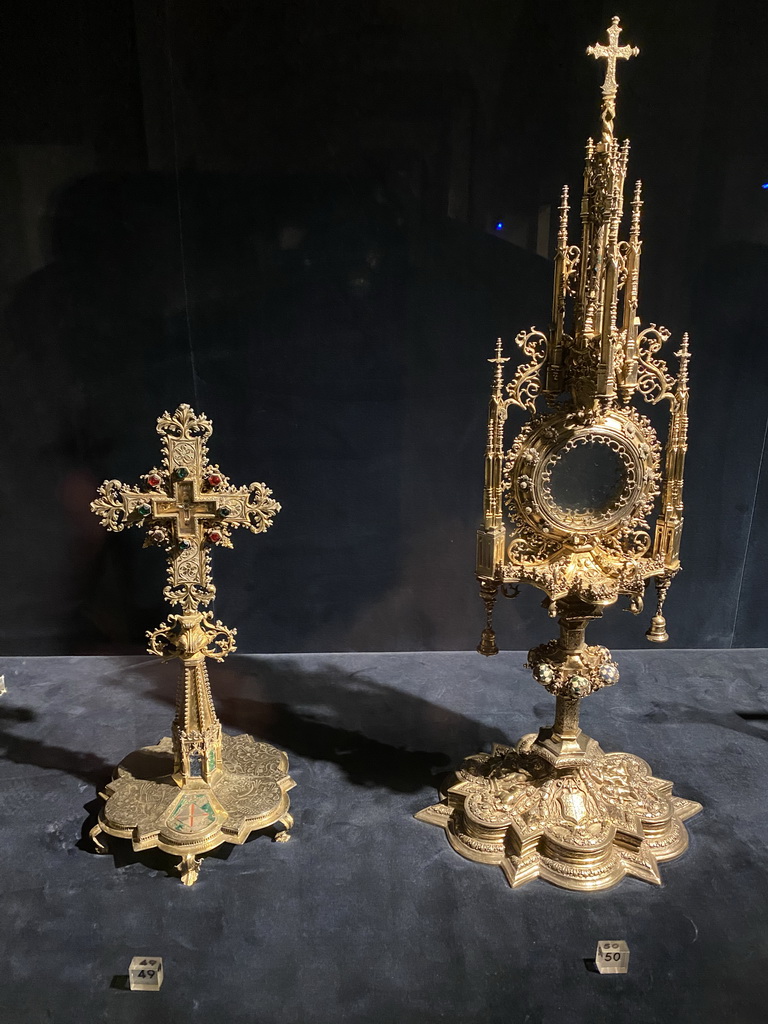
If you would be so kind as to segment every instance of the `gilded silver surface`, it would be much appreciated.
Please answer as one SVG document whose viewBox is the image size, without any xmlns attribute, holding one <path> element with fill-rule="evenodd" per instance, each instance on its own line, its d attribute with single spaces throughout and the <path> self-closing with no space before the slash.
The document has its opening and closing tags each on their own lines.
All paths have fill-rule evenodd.
<svg viewBox="0 0 768 1024">
<path fill-rule="evenodd" d="M 699 804 L 671 796 L 671 783 L 654 778 L 645 762 L 629 754 L 607 754 L 578 727 L 580 699 L 619 681 L 619 669 L 607 648 L 585 644 L 585 627 L 621 597 L 629 598 L 629 611 L 640 613 L 647 583 L 655 582 L 658 601 L 646 638 L 658 643 L 668 639 L 662 603 L 678 570 L 683 514 L 682 490 L 688 419 L 688 335 L 681 337 L 676 374 L 659 354 L 671 333 L 653 322 L 644 328 L 638 314 L 642 197 L 640 181 L 634 187 L 627 238 L 620 239 L 630 144 L 614 139 L 618 61 L 638 55 L 637 47 L 619 46 L 620 20 L 613 18 L 606 43 L 589 47 L 586 53 L 607 62 L 602 92 L 600 140 L 587 142 L 579 246 L 569 241 L 569 191 L 563 188 L 555 257 L 552 317 L 548 332 L 532 327 L 515 338 L 525 358 L 507 382 L 501 339 L 497 343 L 488 418 L 482 529 L 478 531 L 476 569 L 487 619 L 477 651 L 488 656 L 499 653 L 491 615 L 499 592 L 511 597 L 522 582 L 542 589 L 550 616 L 560 619 L 560 637 L 529 651 L 528 664 L 536 680 L 557 698 L 555 725 L 525 738 L 516 746 L 469 758 L 439 802 L 416 816 L 445 828 L 453 848 L 472 860 L 501 865 L 513 886 L 539 876 L 570 889 L 598 889 L 615 885 L 626 873 L 659 883 L 658 862 L 680 855 L 688 844 L 683 821 L 701 809 Z M 648 417 L 637 409 L 638 399 L 652 406 L 668 402 L 669 424 L 664 450 Z M 529 417 L 507 449 L 504 434 L 509 411 L 515 406 Z"/>
<path fill-rule="evenodd" d="M 211 421 L 182 404 L 173 415 L 163 413 L 156 427 L 163 440 L 163 464 L 142 477 L 139 486 L 128 486 L 117 480 L 104 481 L 91 508 L 106 528 L 116 533 L 135 525 L 145 528 L 145 546 L 161 546 L 168 558 L 168 584 L 163 593 L 168 602 L 182 609 L 148 634 L 148 651 L 163 658 L 182 661 L 171 737 L 129 755 L 117 768 L 115 777 L 102 794 L 105 802 L 91 835 L 98 852 L 106 852 L 101 833 L 130 839 L 136 851 L 156 847 L 179 856 L 182 882 L 193 885 L 200 870 L 199 856 L 224 842 L 242 844 L 251 832 L 280 822 L 284 827 L 275 837 L 284 841 L 292 824 L 287 793 L 295 785 L 289 776 L 287 755 L 248 736 L 224 736 L 213 704 L 206 660 L 222 661 L 235 647 L 235 632 L 204 609 L 216 596 L 211 574 L 211 549 L 232 546 L 232 532 L 241 527 L 258 534 L 268 529 L 280 507 L 262 482 L 236 488 L 209 458 L 206 443 L 212 432 Z"/>
</svg>

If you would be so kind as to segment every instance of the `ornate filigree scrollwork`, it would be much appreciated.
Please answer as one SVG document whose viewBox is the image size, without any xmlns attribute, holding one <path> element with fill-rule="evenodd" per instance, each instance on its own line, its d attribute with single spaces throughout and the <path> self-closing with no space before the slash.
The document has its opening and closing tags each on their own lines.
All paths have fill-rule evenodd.
<svg viewBox="0 0 768 1024">
<path fill-rule="evenodd" d="M 170 604 L 180 606 L 186 611 L 191 611 L 200 606 L 206 606 L 214 600 L 216 595 L 216 588 L 212 583 L 196 582 L 170 584 L 163 589 L 163 596 Z"/>
<path fill-rule="evenodd" d="M 136 507 L 141 503 L 141 493 L 137 487 L 131 487 L 118 480 L 104 481 L 97 491 L 99 497 L 92 502 L 91 507 L 94 512 L 99 518 L 100 524 L 110 531 L 118 532 L 141 521 L 140 517 L 135 514 Z"/>
<path fill-rule="evenodd" d="M 648 516 L 660 492 L 660 446 L 648 419 L 632 408 L 612 410 L 599 417 L 584 416 L 582 410 L 565 410 L 532 420 L 522 428 L 503 461 L 503 501 L 514 528 L 506 547 L 506 557 L 499 579 L 532 583 L 544 590 L 553 601 L 570 594 L 602 603 L 617 599 L 620 593 L 638 594 L 648 577 L 658 572 L 663 562 L 649 552 L 650 542 Z M 605 448 L 619 474 L 613 491 L 599 508 L 571 506 L 552 490 L 554 470 L 565 469 L 573 452 L 594 446 Z"/>
<path fill-rule="evenodd" d="M 190 406 L 186 403 L 179 406 L 177 410 L 172 414 L 165 412 L 157 419 L 157 431 L 161 436 L 200 441 L 205 441 L 211 436 L 213 428 L 212 422 L 204 414 L 196 414 Z"/>
<path fill-rule="evenodd" d="M 662 346 L 670 338 L 670 330 L 652 324 L 637 336 L 638 361 L 637 390 L 649 404 L 655 404 L 665 399 L 672 400 L 676 382 L 674 377 L 670 374 L 666 362 L 656 356 Z"/>
<path fill-rule="evenodd" d="M 235 641 L 236 630 L 226 627 L 218 620 L 214 621 L 211 612 L 182 615 L 173 614 L 160 626 L 147 633 L 149 652 L 166 659 L 177 658 L 184 660 L 202 657 L 220 661 L 236 650 Z"/>
<path fill-rule="evenodd" d="M 541 390 L 541 372 L 546 361 L 548 349 L 548 339 L 544 333 L 532 327 L 529 331 L 522 331 L 515 338 L 516 343 L 528 358 L 528 363 L 519 366 L 511 383 L 507 385 L 508 402 L 532 413 L 535 411 L 536 400 Z"/>
<path fill-rule="evenodd" d="M 574 245 L 570 245 L 565 249 L 564 258 L 564 277 L 567 295 L 574 296 L 576 293 L 576 283 L 581 257 L 581 252 L 578 246 Z"/>
<path fill-rule="evenodd" d="M 254 533 L 261 533 L 267 530 L 272 524 L 274 516 L 280 509 L 280 505 L 271 497 L 272 491 L 262 483 L 251 483 L 248 488 L 242 488 L 239 493 L 248 492 L 243 509 L 245 521 L 236 523 L 237 526 L 244 526 Z"/>
</svg>

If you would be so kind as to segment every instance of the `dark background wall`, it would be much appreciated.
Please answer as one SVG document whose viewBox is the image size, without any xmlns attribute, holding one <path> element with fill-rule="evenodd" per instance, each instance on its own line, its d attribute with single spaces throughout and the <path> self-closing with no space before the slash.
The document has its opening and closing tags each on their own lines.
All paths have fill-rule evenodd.
<svg viewBox="0 0 768 1024">
<path fill-rule="evenodd" d="M 28 0 L 5 9 L 0 45 L 3 76 L 0 128 L 0 204 L 4 469 L 0 562 L 5 577 L 0 612 L 2 650 L 18 654 L 140 650 L 143 632 L 164 617 L 162 557 L 133 534 L 107 536 L 87 507 L 105 476 L 133 481 L 157 461 L 156 416 L 185 400 L 214 419 L 213 455 L 236 482 L 265 479 L 284 506 L 272 530 L 262 538 L 239 534 L 235 551 L 216 554 L 217 616 L 238 627 L 241 650 L 445 649 L 474 647 L 482 618 L 472 572 L 474 537 L 480 510 L 484 422 L 492 343 L 548 318 L 553 208 L 563 181 L 579 192 L 584 141 L 596 131 L 602 68 L 584 54 L 617 12 L 602 3 L 544 4 L 527 0 L 335 0 L 331 1 L 178 0 Z M 692 334 L 694 358 L 684 570 L 667 603 L 673 645 L 703 647 L 768 646 L 762 579 L 768 551 L 766 280 L 768 237 L 768 122 L 764 116 L 767 11 L 758 2 L 623 0 L 624 41 L 641 46 L 641 58 L 621 66 L 618 132 L 632 138 L 631 174 L 646 185 L 641 316 Z M 550 634 L 535 591 L 527 591 L 498 616 L 503 646 L 524 649 Z M 645 623 L 613 610 L 595 633 L 614 646 L 642 646 Z"/>
</svg>

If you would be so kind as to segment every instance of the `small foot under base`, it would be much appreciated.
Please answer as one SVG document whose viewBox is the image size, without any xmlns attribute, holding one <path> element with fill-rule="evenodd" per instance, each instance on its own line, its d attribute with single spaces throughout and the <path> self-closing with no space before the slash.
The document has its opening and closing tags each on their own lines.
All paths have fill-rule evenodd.
<svg viewBox="0 0 768 1024">
<path fill-rule="evenodd" d="M 181 859 L 178 868 L 181 880 L 184 885 L 191 886 L 196 881 L 200 871 L 201 863 L 201 859 L 192 854 L 185 854 Z"/>
<path fill-rule="evenodd" d="M 174 764 L 172 741 L 166 737 L 158 745 L 137 750 L 122 761 L 104 792 L 105 802 L 91 836 L 97 852 L 106 852 L 100 833 L 131 839 L 134 850 L 141 851 L 155 847 L 181 858 L 178 867 L 183 884 L 192 885 L 197 879 L 201 866 L 200 856 L 224 843 L 243 844 L 252 832 L 265 829 L 279 821 L 286 828 L 277 835 L 288 839 L 288 830 L 293 823 L 288 792 L 295 784 L 288 774 L 288 760 L 286 754 L 265 743 L 258 743 L 249 735 L 224 736 L 222 750 L 223 767 L 207 783 L 200 779 L 187 779 L 180 785 L 173 776 Z"/>
<path fill-rule="evenodd" d="M 589 756 L 559 768 L 537 754 L 533 736 L 527 736 L 514 748 L 495 744 L 491 754 L 481 753 L 466 759 L 442 801 L 417 813 L 417 819 L 443 827 L 453 848 L 467 859 L 500 866 L 513 888 L 539 877 L 567 889 L 589 891 L 611 888 L 627 874 L 660 885 L 659 862 L 675 859 L 688 848 L 688 834 L 682 822 L 702 810 L 701 805 L 672 795 L 672 782 L 654 778 L 646 762 L 630 753 L 605 753 L 594 743 Z"/>
</svg>

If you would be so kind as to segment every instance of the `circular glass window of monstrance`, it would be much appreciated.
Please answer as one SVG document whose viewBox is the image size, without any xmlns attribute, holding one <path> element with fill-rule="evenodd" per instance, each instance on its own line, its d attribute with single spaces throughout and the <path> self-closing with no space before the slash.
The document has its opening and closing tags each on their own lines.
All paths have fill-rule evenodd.
<svg viewBox="0 0 768 1024">
<path fill-rule="evenodd" d="M 561 529 L 574 532 L 589 531 L 612 525 L 630 514 L 639 490 L 639 462 L 631 446 L 622 438 L 599 432 L 586 432 L 572 437 L 552 450 L 543 461 L 539 478 L 542 509 L 550 520 Z"/>
</svg>

